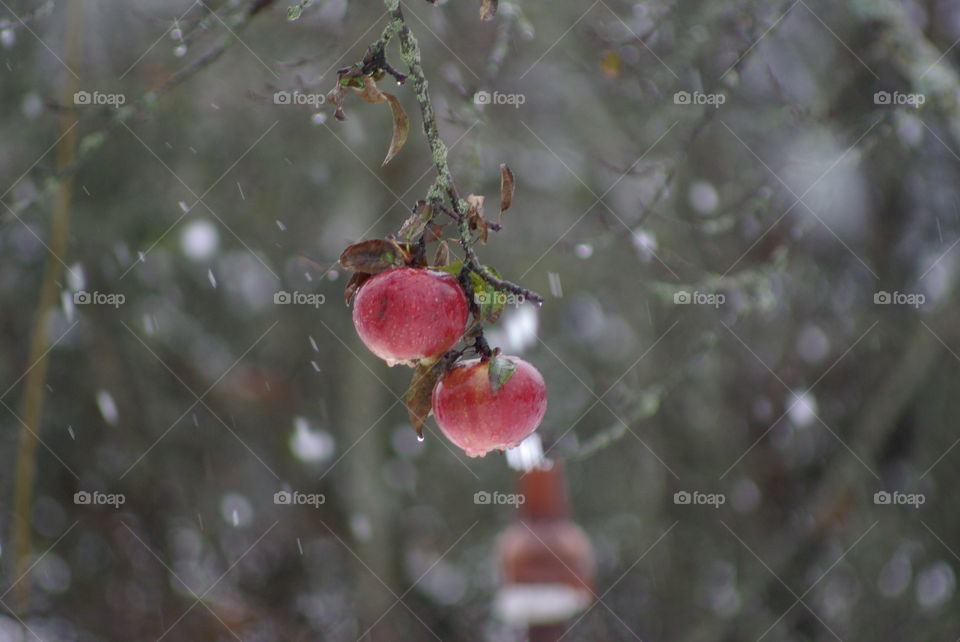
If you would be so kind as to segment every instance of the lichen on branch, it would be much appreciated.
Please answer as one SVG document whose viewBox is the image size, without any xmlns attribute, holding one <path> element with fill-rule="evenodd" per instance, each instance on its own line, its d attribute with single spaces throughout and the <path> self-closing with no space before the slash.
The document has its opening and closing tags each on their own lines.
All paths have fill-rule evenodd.
<svg viewBox="0 0 960 642">
<path fill-rule="evenodd" d="M 390 19 L 381 36 L 370 48 L 371 53 L 380 56 L 391 39 L 396 36 L 400 45 L 400 56 L 412 79 L 416 97 L 421 113 L 423 130 L 429 145 L 437 176 L 427 195 L 428 203 L 449 201 L 453 216 L 458 222 L 459 241 L 465 255 L 465 266 L 496 289 L 524 296 L 528 300 L 541 305 L 544 299 L 540 294 L 498 277 L 480 262 L 473 247 L 474 240 L 466 217 L 467 209 L 457 190 L 448 162 L 448 149 L 440 136 L 437 118 L 429 93 L 429 84 L 422 67 L 421 52 L 418 42 L 406 23 L 399 0 L 384 0 Z"/>
</svg>

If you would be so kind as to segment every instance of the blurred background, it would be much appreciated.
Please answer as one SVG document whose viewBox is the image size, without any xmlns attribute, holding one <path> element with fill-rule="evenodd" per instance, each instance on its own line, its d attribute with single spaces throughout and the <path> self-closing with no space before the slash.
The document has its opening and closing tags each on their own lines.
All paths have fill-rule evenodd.
<svg viewBox="0 0 960 642">
<path fill-rule="evenodd" d="M 595 605 L 562 628 L 564 640 L 956 640 L 960 635 L 958 478 L 960 163 L 960 5 L 949 0 L 501 2 L 494 20 L 480 21 L 478 3 L 406 1 L 402 9 L 417 40 L 459 191 L 498 199 L 500 162 L 510 165 L 518 182 L 514 203 L 479 255 L 506 277 L 546 295 L 545 305 L 509 308 L 489 341 L 534 363 L 546 377 L 551 403 L 540 433 L 547 456 L 564 465 L 573 520 L 589 535 L 596 563 Z M 346 276 L 334 263 L 347 243 L 394 233 L 435 178 L 412 85 L 391 88 L 411 116 L 410 140 L 390 165 L 380 167 L 390 141 L 390 110 L 349 97 L 341 123 L 321 98 L 388 24 L 379 2 L 0 1 L 0 497 L 2 528 L 0 640 L 523 640 L 526 633 L 493 613 L 499 577 L 495 538 L 519 519 L 513 505 L 476 502 L 477 493 L 516 493 L 517 475 L 500 453 L 469 460 L 429 425 L 419 444 L 401 401 L 411 372 L 385 366 L 361 346 L 342 298 Z M 283 503 L 284 491 L 314 498 L 311 503 Z M 394 42 L 387 59 L 405 72 Z"/>
</svg>

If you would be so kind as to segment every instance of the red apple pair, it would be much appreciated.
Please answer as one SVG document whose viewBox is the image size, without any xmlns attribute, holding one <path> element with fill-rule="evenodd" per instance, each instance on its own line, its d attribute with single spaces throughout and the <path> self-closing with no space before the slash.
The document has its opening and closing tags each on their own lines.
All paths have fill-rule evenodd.
<svg viewBox="0 0 960 642">
<path fill-rule="evenodd" d="M 353 321 L 359 336 L 368 349 L 391 365 L 398 363 L 413 364 L 424 359 L 435 359 L 452 348 L 463 335 L 469 313 L 469 306 L 465 295 L 456 278 L 442 271 L 404 267 L 386 271 L 372 277 L 363 284 L 354 300 Z M 516 357 L 500 356 L 501 372 L 491 379 L 490 360 L 475 359 L 459 363 L 437 383 L 432 393 L 432 408 L 441 431 L 470 457 L 481 456 L 492 450 L 514 447 L 537 428 L 546 411 L 546 387 L 542 376 L 532 365 Z"/>
</svg>

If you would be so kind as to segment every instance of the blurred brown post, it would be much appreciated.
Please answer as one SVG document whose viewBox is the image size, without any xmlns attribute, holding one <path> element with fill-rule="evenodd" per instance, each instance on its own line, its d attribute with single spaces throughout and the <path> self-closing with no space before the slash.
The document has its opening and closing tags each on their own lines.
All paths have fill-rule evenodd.
<svg viewBox="0 0 960 642">
<path fill-rule="evenodd" d="M 565 630 L 564 623 L 588 607 L 594 600 L 595 566 L 592 545 L 584 532 L 570 517 L 569 501 L 564 472 L 561 466 L 554 464 L 549 467 L 533 469 L 520 476 L 519 491 L 522 498 L 517 521 L 505 529 L 498 539 L 496 553 L 501 575 L 501 585 L 495 608 L 508 623 L 527 627 L 530 642 L 547 642 L 559 639 Z"/>
</svg>

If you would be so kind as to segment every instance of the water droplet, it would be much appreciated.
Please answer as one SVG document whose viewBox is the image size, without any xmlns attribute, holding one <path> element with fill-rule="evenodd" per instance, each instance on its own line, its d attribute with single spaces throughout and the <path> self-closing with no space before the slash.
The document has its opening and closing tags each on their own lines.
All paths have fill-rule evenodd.
<svg viewBox="0 0 960 642">
<path fill-rule="evenodd" d="M 422 434 L 418 434 L 417 439 L 419 442 L 423 442 L 425 440 L 425 436 Z"/>
<path fill-rule="evenodd" d="M 174 55 L 177 57 L 183 57 L 187 52 L 187 46 L 182 44 L 174 48 Z"/>
<path fill-rule="evenodd" d="M 212 271 L 212 269 L 208 269 L 208 277 L 211 284 L 215 289 L 217 286 L 217 281 Z"/>
</svg>

